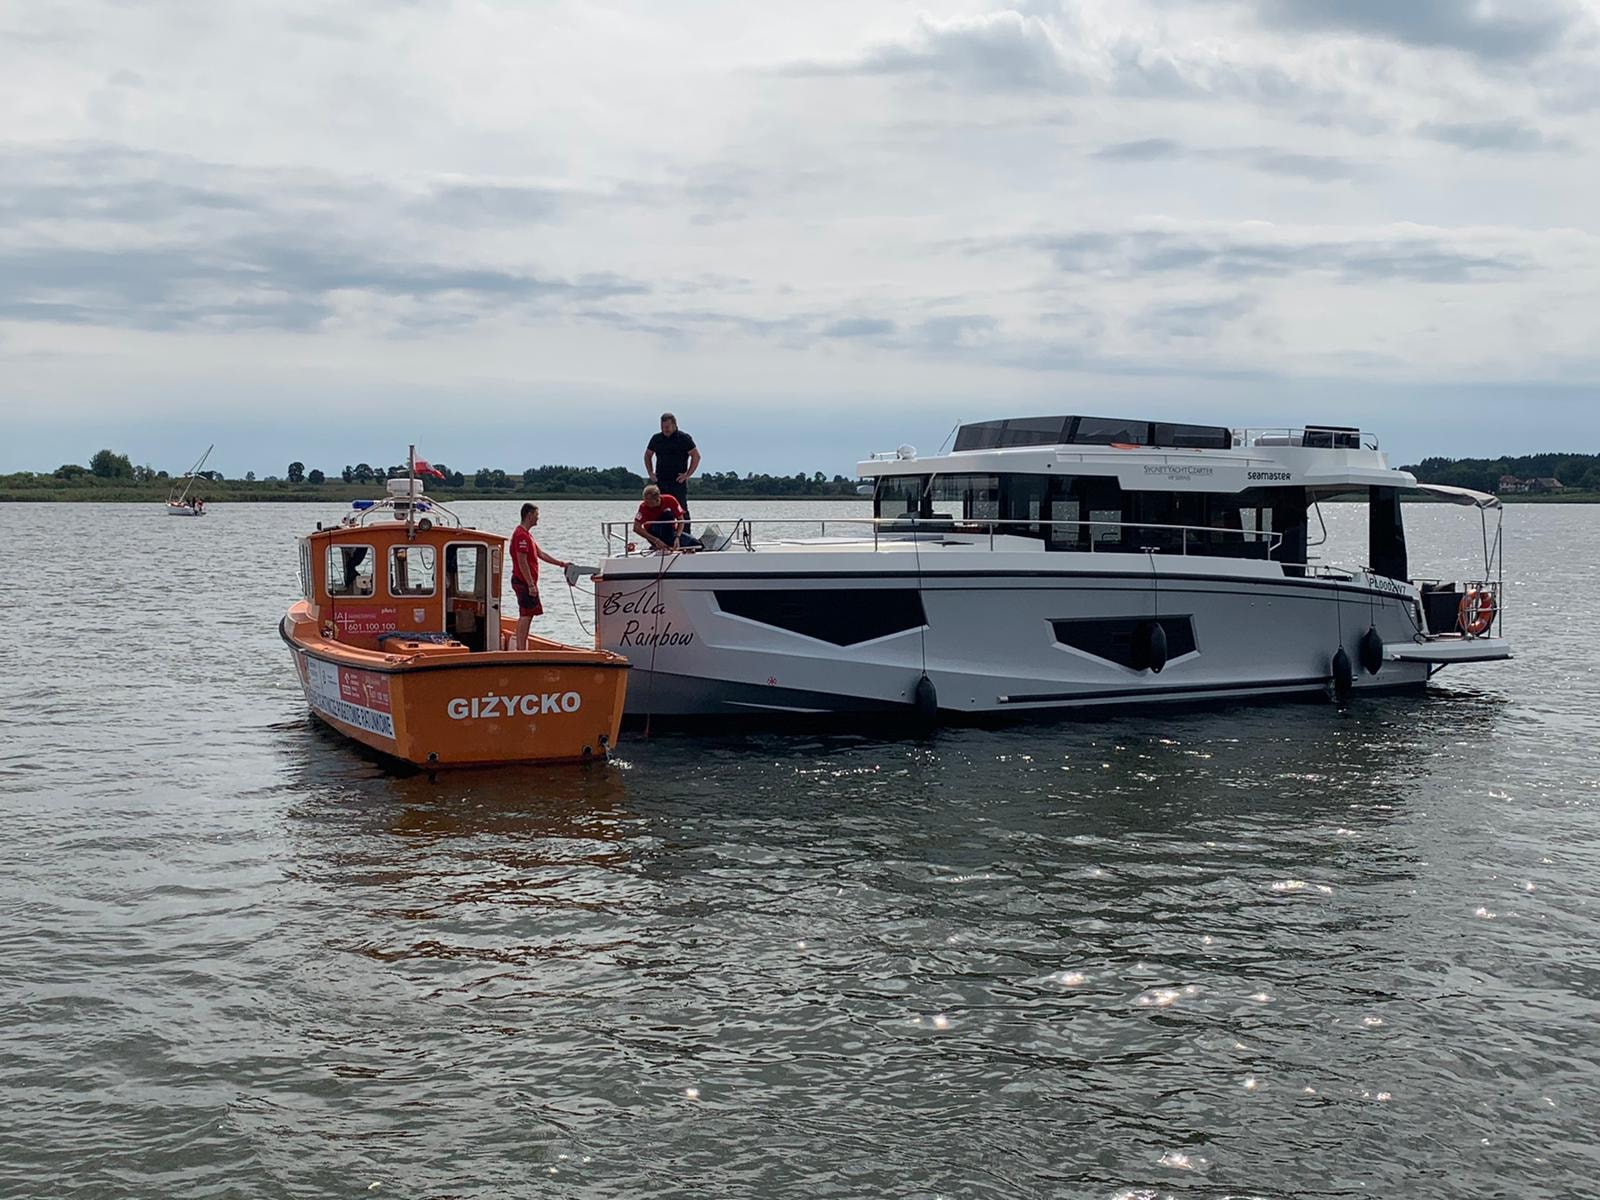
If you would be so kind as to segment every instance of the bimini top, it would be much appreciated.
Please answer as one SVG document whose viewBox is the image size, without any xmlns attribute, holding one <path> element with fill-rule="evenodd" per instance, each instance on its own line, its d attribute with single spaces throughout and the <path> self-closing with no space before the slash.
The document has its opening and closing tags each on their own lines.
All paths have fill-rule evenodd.
<svg viewBox="0 0 1600 1200">
<path fill-rule="evenodd" d="M 899 475 L 939 475 L 960 473 L 1113 476 L 1124 489 L 1229 492 L 1264 486 L 1308 487 L 1327 494 L 1337 489 L 1413 486 L 1414 476 L 1392 468 L 1372 437 L 1350 426 L 1310 425 L 1297 429 L 1258 430 L 1123 418 L 1066 415 L 998 419 L 960 425 L 952 451 L 921 459 L 910 445 L 857 464 L 859 476 L 870 478 Z"/>
<path fill-rule="evenodd" d="M 1457 486 L 1421 483 L 1417 483 L 1414 489 L 1437 497 L 1456 504 L 1474 506 L 1480 509 L 1498 509 L 1502 507 L 1502 503 L 1498 496 Z"/>
</svg>

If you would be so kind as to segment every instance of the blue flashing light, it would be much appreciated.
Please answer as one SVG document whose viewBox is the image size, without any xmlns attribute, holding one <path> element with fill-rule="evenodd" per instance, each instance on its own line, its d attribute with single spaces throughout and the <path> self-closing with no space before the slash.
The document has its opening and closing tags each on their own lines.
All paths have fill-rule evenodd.
<svg viewBox="0 0 1600 1200">
<path fill-rule="evenodd" d="M 376 502 L 371 500 L 357 500 L 352 502 L 352 508 L 358 511 L 363 511 L 374 507 Z"/>
</svg>

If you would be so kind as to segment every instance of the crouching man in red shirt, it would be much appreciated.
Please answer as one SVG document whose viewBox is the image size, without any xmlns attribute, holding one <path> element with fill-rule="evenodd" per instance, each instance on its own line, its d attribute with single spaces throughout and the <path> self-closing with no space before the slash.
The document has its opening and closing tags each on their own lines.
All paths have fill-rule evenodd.
<svg viewBox="0 0 1600 1200">
<path fill-rule="evenodd" d="M 634 532 L 659 551 L 699 549 L 701 543 L 683 532 L 685 517 L 683 506 L 674 496 L 664 494 L 659 486 L 652 484 L 643 490 L 643 502 L 637 511 L 633 525 Z"/>
</svg>

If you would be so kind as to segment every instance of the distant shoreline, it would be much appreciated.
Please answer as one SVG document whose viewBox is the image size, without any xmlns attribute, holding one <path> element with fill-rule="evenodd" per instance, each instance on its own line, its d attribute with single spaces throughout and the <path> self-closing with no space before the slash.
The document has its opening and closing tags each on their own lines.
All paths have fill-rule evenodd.
<svg viewBox="0 0 1600 1200">
<path fill-rule="evenodd" d="M 382 494 L 381 488 L 359 485 L 287 485 L 277 488 L 246 484 L 236 486 L 213 484 L 204 495 L 207 504 L 267 503 L 342 504 L 361 499 L 378 499 Z M 158 496 L 138 485 L 82 485 L 53 488 L 0 488 L 0 503 L 85 503 L 90 502 L 165 505 L 166 488 Z M 611 503 L 638 503 L 638 492 L 584 493 L 512 490 L 485 495 L 474 492 L 428 491 L 428 497 L 446 504 L 467 502 L 588 501 Z M 768 501 L 834 502 L 869 501 L 869 496 L 837 494 L 692 494 L 692 500 L 700 503 Z M 1574 491 L 1555 494 L 1508 494 L 1499 498 L 1506 504 L 1600 504 L 1600 492 Z M 1405 495 L 1405 503 L 1427 504 L 1444 502 L 1424 495 Z"/>
<path fill-rule="evenodd" d="M 115 503 L 165 505 L 166 496 L 153 497 L 135 488 L 0 489 L 0 503 Z M 361 499 L 379 499 L 382 489 L 340 486 L 336 489 L 262 493 L 213 488 L 205 497 L 206 505 L 248 503 L 342 504 Z M 530 490 L 494 494 L 427 492 L 427 498 L 446 504 L 470 502 L 588 501 L 638 504 L 639 492 L 591 493 L 559 493 Z M 764 495 L 752 493 L 691 495 L 691 502 L 801 501 L 806 502 L 870 501 L 870 496 L 786 494 Z"/>
</svg>

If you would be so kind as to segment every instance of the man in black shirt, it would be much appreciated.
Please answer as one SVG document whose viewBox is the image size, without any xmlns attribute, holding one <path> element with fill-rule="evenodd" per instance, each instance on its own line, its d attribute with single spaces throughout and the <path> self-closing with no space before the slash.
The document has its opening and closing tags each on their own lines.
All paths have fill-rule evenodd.
<svg viewBox="0 0 1600 1200">
<path fill-rule="evenodd" d="M 669 412 L 661 414 L 660 431 L 650 439 L 643 459 L 648 479 L 658 485 L 663 495 L 670 495 L 678 501 L 684 512 L 683 533 L 690 533 L 687 482 L 700 465 L 701 456 L 692 437 L 678 428 L 675 416 Z"/>
</svg>

